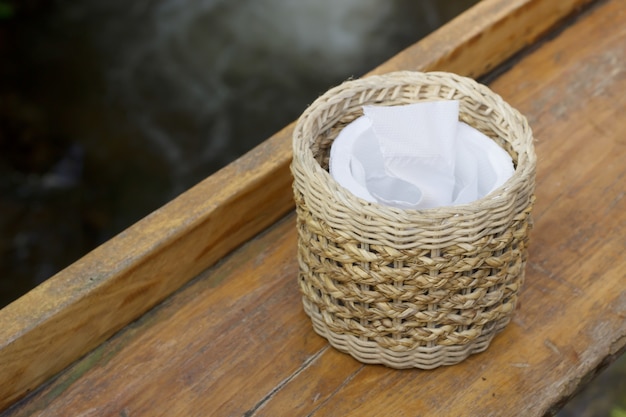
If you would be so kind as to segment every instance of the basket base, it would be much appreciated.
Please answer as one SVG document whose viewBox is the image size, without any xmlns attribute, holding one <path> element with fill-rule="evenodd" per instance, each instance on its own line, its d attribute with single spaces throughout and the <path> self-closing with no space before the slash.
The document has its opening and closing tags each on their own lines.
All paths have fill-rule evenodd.
<svg viewBox="0 0 626 417">
<path fill-rule="evenodd" d="M 347 334 L 339 334 L 330 330 L 324 321 L 318 308 L 303 296 L 303 303 L 306 314 L 311 318 L 315 332 L 319 335 L 327 339 L 331 346 L 340 351 L 349 354 L 360 362 L 368 364 L 380 364 L 397 369 L 417 368 L 427 370 L 446 365 L 453 365 L 462 361 L 471 355 L 485 351 L 495 335 L 503 330 L 510 321 L 510 316 L 484 326 L 483 332 L 478 338 L 467 344 L 447 346 L 437 345 L 430 347 L 422 346 L 406 351 L 395 351 L 382 347 L 374 341 L 360 339 L 358 336 Z"/>
</svg>

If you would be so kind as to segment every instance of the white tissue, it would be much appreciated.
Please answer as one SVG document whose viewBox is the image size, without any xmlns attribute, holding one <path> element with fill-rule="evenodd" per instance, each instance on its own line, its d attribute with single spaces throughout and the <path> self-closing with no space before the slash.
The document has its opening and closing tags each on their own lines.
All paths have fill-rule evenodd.
<svg viewBox="0 0 626 417">
<path fill-rule="evenodd" d="M 486 195 L 500 186 L 513 174 L 514 169 L 511 157 L 491 139 L 465 123 L 458 121 L 459 103 L 455 101 L 432 101 L 400 106 L 363 106 L 364 115 L 348 125 L 341 131 L 331 147 L 330 172 L 338 183 L 362 199 L 401 208 L 421 209 L 469 203 Z"/>
</svg>

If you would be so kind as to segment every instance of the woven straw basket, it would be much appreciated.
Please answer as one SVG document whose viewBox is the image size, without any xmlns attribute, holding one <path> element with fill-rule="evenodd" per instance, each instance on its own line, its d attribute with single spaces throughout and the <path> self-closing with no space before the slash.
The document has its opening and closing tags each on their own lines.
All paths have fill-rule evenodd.
<svg viewBox="0 0 626 417">
<path fill-rule="evenodd" d="M 534 189 L 536 160 L 531 131 L 525 118 L 489 89 L 470 79 L 447 73 L 396 72 L 347 82 L 330 90 L 314 102 L 300 117 L 294 132 L 292 169 L 297 212 L 299 275 L 304 307 L 317 333 L 328 339 L 331 345 L 365 363 L 383 364 L 395 368 L 431 368 L 458 363 L 470 355 L 485 350 L 494 336 L 507 325 L 515 308 L 518 292 L 523 282 Z M 404 210 L 361 200 L 339 185 L 328 173 L 330 146 L 342 128 L 361 115 L 363 105 L 399 105 L 431 100 L 459 100 L 460 119 L 489 136 L 510 154 L 515 164 L 515 173 L 505 184 L 485 197 L 469 204 L 422 210 Z"/>
</svg>

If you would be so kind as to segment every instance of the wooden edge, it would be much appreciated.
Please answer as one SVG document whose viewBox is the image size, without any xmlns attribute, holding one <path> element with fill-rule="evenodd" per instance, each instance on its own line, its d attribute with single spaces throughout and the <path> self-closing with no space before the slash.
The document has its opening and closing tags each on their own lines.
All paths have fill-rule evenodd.
<svg viewBox="0 0 626 417">
<path fill-rule="evenodd" d="M 548 0 L 483 0 L 441 28 L 375 69 L 370 74 L 388 72 L 398 70 L 447 71 L 474 78 L 482 76 L 527 46 L 531 45 L 561 21 L 596 0 L 561 0 L 557 2 Z"/>
<path fill-rule="evenodd" d="M 290 173 L 292 124 L 233 163 L 208 178 L 87 255 L 0 311 L 0 412 L 12 404 L 134 320 L 241 244 L 271 225 L 293 208 Z M 475 77 L 482 75 L 534 41 L 561 20 L 592 0 L 484 0 L 448 24 L 375 69 L 370 74 L 402 70 L 444 70 Z"/>
</svg>

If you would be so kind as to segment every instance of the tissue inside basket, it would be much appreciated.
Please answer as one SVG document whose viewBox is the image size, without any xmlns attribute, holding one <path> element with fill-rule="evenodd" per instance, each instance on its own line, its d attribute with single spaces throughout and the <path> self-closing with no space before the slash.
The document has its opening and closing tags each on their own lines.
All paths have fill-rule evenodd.
<svg viewBox="0 0 626 417">
<path fill-rule="evenodd" d="M 363 115 L 362 105 L 346 109 L 339 119 L 323 120 L 319 120 L 318 126 L 315 130 L 311 144 L 311 150 L 315 159 L 324 170 L 329 171 L 330 152 L 332 144 L 342 130 L 349 124 Z M 476 109 L 477 105 L 473 102 L 467 102 L 460 99 L 459 120 L 473 127 L 492 139 L 510 155 L 513 162 L 514 168 L 517 168 L 518 159 L 518 155 L 513 148 L 510 142 L 504 139 L 508 137 L 507 126 L 502 126 L 498 129 L 482 117 L 479 119 L 471 115 L 467 108 Z M 495 120 L 502 119 L 496 114 L 490 111 L 489 115 Z M 404 102 L 389 103 L 389 105 L 398 105 L 409 104 Z"/>
<path fill-rule="evenodd" d="M 509 154 L 490 138 L 467 124 L 458 120 L 459 103 L 456 99 L 420 102 L 399 106 L 363 106 L 364 115 L 348 125 L 341 131 L 331 147 L 330 162 L 330 173 L 339 184 L 356 196 L 367 201 L 405 209 L 420 209 L 465 204 L 480 199 L 506 182 L 513 175 L 513 166 Z"/>
</svg>

